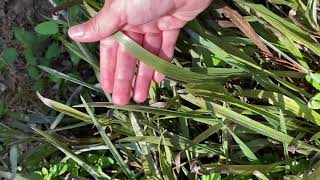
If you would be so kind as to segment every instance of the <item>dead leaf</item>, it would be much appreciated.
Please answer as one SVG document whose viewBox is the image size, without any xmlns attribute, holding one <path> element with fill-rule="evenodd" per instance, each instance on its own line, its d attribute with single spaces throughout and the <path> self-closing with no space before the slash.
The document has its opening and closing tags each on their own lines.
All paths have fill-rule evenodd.
<svg viewBox="0 0 320 180">
<path fill-rule="evenodd" d="M 221 7 L 222 4 L 222 7 L 218 10 L 221 10 L 223 14 L 225 14 L 230 20 L 232 22 L 247 36 L 257 45 L 260 50 L 270 57 L 272 57 L 273 56 L 269 49 L 267 47 L 261 40 L 258 36 L 254 29 L 251 26 L 236 10 L 232 9 L 226 4 L 223 2 L 219 1 Z"/>
</svg>

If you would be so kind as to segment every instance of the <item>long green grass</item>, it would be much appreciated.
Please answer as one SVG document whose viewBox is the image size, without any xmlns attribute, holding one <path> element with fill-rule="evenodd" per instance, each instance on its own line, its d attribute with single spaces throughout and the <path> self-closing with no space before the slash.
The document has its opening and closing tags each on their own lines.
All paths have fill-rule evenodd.
<svg viewBox="0 0 320 180">
<path fill-rule="evenodd" d="M 318 15 L 319 5 L 317 0 L 272 0 L 268 1 L 234 0 L 229 1 L 215 0 L 203 14 L 184 28 L 178 41 L 174 63 L 168 63 L 145 50 L 120 32 L 112 36 L 126 47 L 137 59 L 167 76 L 166 80 L 158 85 L 153 84 L 150 90 L 150 100 L 142 105 L 116 106 L 109 102 L 111 95 L 105 95 L 100 88 L 48 67 L 39 66 L 44 72 L 75 84 L 90 92 L 91 97 L 82 97 L 68 105 L 46 97 L 44 93 L 37 95 L 45 105 L 68 116 L 59 118 L 49 130 L 50 123 L 30 118 L 33 122 L 35 132 L 21 129 L 15 126 L 0 124 L 0 141 L 12 149 L 0 151 L 3 158 L 0 163 L 0 176 L 6 178 L 14 177 L 22 179 L 41 177 L 52 179 L 68 175 L 79 178 L 112 179 L 199 179 L 204 180 L 235 179 L 319 179 L 320 168 L 319 157 L 320 97 L 318 93 L 320 89 L 319 62 L 320 55 Z M 88 44 L 71 43 L 63 33 L 57 37 L 67 50 L 72 52 L 88 63 L 94 73 L 98 78 L 97 50 Z M 82 21 L 95 14 L 103 2 L 96 0 L 86 0 L 84 5 L 77 6 L 81 12 L 81 18 L 65 20 L 74 23 Z M 32 148 L 25 152 L 16 146 L 32 143 Z"/>
</svg>

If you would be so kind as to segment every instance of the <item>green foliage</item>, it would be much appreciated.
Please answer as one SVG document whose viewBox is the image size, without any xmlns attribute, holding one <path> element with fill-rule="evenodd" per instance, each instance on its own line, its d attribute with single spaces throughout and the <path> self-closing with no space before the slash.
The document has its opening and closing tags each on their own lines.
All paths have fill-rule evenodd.
<svg viewBox="0 0 320 180">
<path fill-rule="evenodd" d="M 26 62 L 28 65 L 35 66 L 37 64 L 37 60 L 34 56 L 32 49 L 29 48 L 25 50 L 25 56 Z"/>
<path fill-rule="evenodd" d="M 320 109 L 320 95 L 318 94 L 315 96 L 309 101 L 308 106 L 312 109 Z"/>
<path fill-rule="evenodd" d="M 22 29 L 17 28 L 16 30 L 15 28 L 15 36 L 16 40 L 20 42 L 24 47 L 28 48 L 32 48 L 35 44 L 37 40 L 36 36 L 33 33 L 21 30 Z"/>
<path fill-rule="evenodd" d="M 221 180 L 221 175 L 219 174 L 209 174 L 211 175 L 207 175 L 201 176 L 201 180 Z"/>
<path fill-rule="evenodd" d="M 0 101 L 0 119 L 5 113 L 5 105 L 3 101 L 1 99 Z"/>
<path fill-rule="evenodd" d="M 60 52 L 60 46 L 56 43 L 52 43 L 48 48 L 45 54 L 45 57 L 48 59 L 50 59 L 58 57 Z"/>
<path fill-rule="evenodd" d="M 17 59 L 18 53 L 17 55 L 17 50 L 13 48 L 9 48 L 5 49 L 2 53 L 2 57 L 7 64 L 13 64 Z"/>
<path fill-rule="evenodd" d="M 28 69 L 28 73 L 30 77 L 30 78 L 34 79 L 34 80 L 38 78 L 39 74 L 39 72 L 37 68 L 33 66 L 30 66 Z"/>
<path fill-rule="evenodd" d="M 35 31 L 40 34 L 45 35 L 52 35 L 58 33 L 59 29 L 58 24 L 56 22 L 52 21 L 45 21 L 47 22 L 43 22 L 39 24 L 35 27 Z"/>
<path fill-rule="evenodd" d="M 17 50 L 14 48 L 7 48 L 3 50 L 0 55 L 0 70 L 2 70 L 9 65 L 14 63 L 17 59 L 18 57 Z"/>
<path fill-rule="evenodd" d="M 109 148 L 114 157 L 121 168 L 122 170 L 130 180 L 134 178 L 134 174 L 133 173 L 125 163 L 113 144 L 110 140 L 102 126 L 101 126 L 92 113 L 92 112 L 89 107 L 81 95 L 81 100 L 82 102 L 85 106 L 85 108 L 88 113 L 89 114 L 92 121 L 97 128 L 99 132 L 105 143 Z"/>
<path fill-rule="evenodd" d="M 68 168 L 68 165 L 66 164 L 55 164 L 49 168 L 49 171 L 47 168 L 43 167 L 39 173 L 39 174 L 41 173 L 42 177 L 43 175 L 44 180 L 47 180 L 56 179 L 66 172 L 67 172 Z"/>
</svg>

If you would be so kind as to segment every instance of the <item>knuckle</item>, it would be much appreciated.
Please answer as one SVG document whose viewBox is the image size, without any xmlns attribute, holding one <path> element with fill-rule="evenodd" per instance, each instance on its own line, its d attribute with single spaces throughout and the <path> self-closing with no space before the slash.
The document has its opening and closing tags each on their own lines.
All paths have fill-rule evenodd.
<svg viewBox="0 0 320 180">
<path fill-rule="evenodd" d="M 113 39 L 111 38 L 107 38 L 100 40 L 100 45 L 106 47 L 113 46 L 111 45 L 116 45 L 117 42 Z"/>
<path fill-rule="evenodd" d="M 102 31 L 103 30 L 101 26 L 101 22 L 102 21 L 98 20 L 98 18 L 94 18 L 90 21 L 91 23 L 92 30 L 95 34 L 96 32 L 96 35 L 99 35 Z"/>
</svg>

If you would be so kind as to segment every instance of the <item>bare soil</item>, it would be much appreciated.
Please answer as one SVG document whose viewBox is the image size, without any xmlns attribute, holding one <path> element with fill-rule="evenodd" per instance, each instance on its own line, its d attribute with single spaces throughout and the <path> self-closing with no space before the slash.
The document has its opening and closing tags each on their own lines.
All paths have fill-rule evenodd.
<svg viewBox="0 0 320 180">
<path fill-rule="evenodd" d="M 0 29 L 0 43 L 2 47 L 16 47 L 17 43 L 14 39 L 14 35 L 13 30 L 15 27 L 19 27 L 25 30 L 29 30 L 32 28 L 29 23 L 34 23 L 39 21 L 39 20 L 43 19 L 43 16 L 48 16 L 51 8 L 49 2 L 46 0 L 2 0 L 0 3 L 0 20 L 1 24 Z"/>
<path fill-rule="evenodd" d="M 27 31 L 32 31 L 34 24 L 43 20 L 44 16 L 49 16 L 50 12 L 51 6 L 47 0 L 0 0 L 0 54 L 3 48 L 16 48 L 20 53 L 24 50 L 15 39 L 14 34 L 14 29 L 18 27 Z M 29 78 L 27 74 L 27 66 L 24 60 L 24 57 L 20 55 L 18 60 L 15 64 L 8 67 L 6 71 L 2 72 L 0 70 L 0 98 L 5 104 L 8 110 L 23 113 L 29 113 L 40 112 L 41 106 L 38 101 L 32 88 L 33 82 Z M 18 93 L 17 89 L 18 85 L 22 90 Z"/>
</svg>

